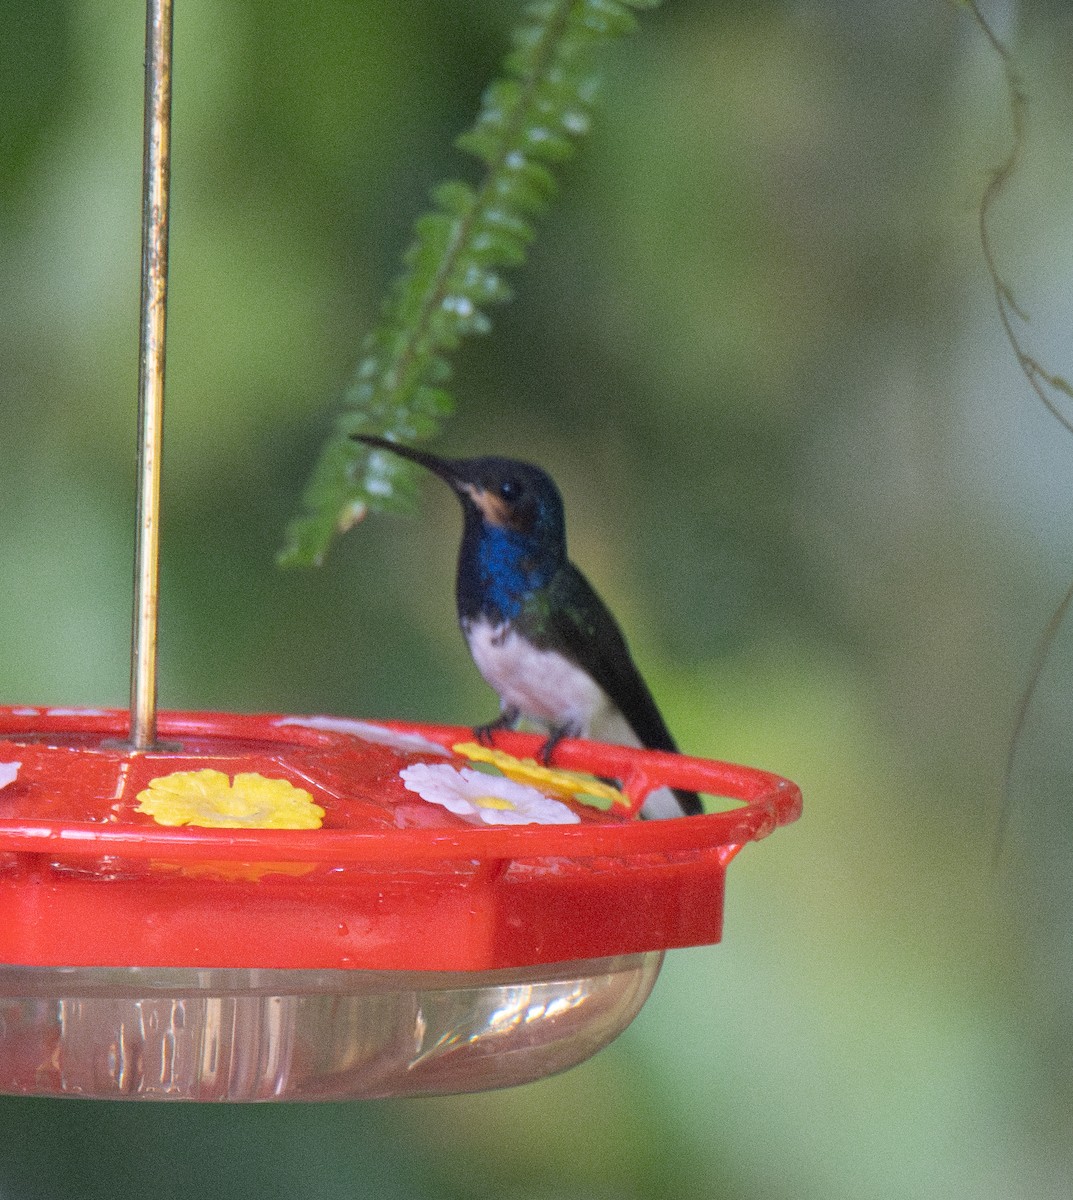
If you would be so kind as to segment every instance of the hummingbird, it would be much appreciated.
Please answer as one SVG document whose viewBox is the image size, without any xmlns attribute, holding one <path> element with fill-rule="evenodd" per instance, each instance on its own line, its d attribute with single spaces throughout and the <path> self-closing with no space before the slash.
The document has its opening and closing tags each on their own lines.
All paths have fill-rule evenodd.
<svg viewBox="0 0 1073 1200">
<path fill-rule="evenodd" d="M 540 755 L 547 765 L 558 742 L 568 736 L 667 751 L 678 749 L 611 612 L 567 554 L 564 506 L 558 487 L 546 472 L 532 464 L 499 457 L 449 459 L 371 435 L 355 434 L 356 440 L 415 462 L 449 485 L 460 501 L 464 517 L 456 580 L 457 617 L 478 671 L 500 697 L 500 716 L 474 731 L 484 741 L 495 729 L 514 728 L 523 718 L 548 734 Z M 650 794 L 641 810 L 644 817 L 666 818 L 703 812 L 696 793 L 663 787 Z"/>
</svg>

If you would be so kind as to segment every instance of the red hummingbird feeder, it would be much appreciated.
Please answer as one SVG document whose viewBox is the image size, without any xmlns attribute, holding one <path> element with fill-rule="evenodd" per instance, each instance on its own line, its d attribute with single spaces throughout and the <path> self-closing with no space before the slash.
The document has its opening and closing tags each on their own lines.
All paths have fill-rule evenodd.
<svg viewBox="0 0 1073 1200">
<path fill-rule="evenodd" d="M 157 521 L 163 389 L 172 0 L 150 0 L 147 27 L 138 523 L 130 711 L 0 708 L 0 988 L 0 1093 L 33 1095 L 192 1100 L 344 1099 L 475 1091 L 529 1082 L 584 1061 L 625 1029 L 648 997 L 667 949 L 720 941 L 726 868 L 741 848 L 801 814 L 797 786 L 763 771 L 678 755 L 573 740 L 558 744 L 554 771 L 536 765 L 540 737 L 499 733 L 493 751 L 473 743 L 470 729 L 341 718 L 156 712 Z M 648 793 L 668 785 L 732 802 L 704 815 L 645 822 L 635 817 Z"/>
</svg>

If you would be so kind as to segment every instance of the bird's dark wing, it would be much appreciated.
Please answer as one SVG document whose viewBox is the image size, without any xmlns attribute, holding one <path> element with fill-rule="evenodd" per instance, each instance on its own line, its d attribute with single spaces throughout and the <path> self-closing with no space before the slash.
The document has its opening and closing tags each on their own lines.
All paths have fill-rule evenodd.
<svg viewBox="0 0 1073 1200">
<path fill-rule="evenodd" d="M 551 643 L 560 648 L 590 674 L 611 699 L 645 748 L 674 751 L 677 747 L 645 682 L 632 659 L 624 637 L 612 614 L 582 574 L 570 563 L 558 571 L 550 585 L 548 623 Z"/>
<path fill-rule="evenodd" d="M 549 633 L 548 642 L 569 656 L 591 676 L 607 694 L 645 748 L 676 752 L 677 746 L 648 687 L 633 660 L 624 637 L 612 614 L 586 579 L 572 564 L 567 563 L 552 580 L 547 596 L 549 604 L 542 616 Z M 696 792 L 672 789 L 684 814 L 695 815 L 704 812 Z"/>
</svg>

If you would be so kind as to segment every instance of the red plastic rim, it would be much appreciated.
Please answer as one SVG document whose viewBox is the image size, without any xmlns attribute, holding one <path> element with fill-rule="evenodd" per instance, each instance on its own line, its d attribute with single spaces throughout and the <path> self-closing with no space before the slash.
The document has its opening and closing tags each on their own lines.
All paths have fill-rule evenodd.
<svg viewBox="0 0 1073 1200">
<path fill-rule="evenodd" d="M 621 779 L 636 809 L 651 789 L 668 784 L 740 802 L 742 806 L 689 819 L 643 822 L 595 812 L 573 825 L 468 826 L 437 809 L 432 827 L 397 827 L 407 799 L 397 773 L 407 763 L 452 761 L 434 749 L 473 739 L 471 729 L 380 721 L 377 728 L 426 740 L 427 749 L 399 750 L 358 736 L 330 719 L 195 713 L 162 713 L 159 734 L 178 749 L 135 753 L 108 743 L 126 735 L 126 712 L 0 708 L 0 760 L 27 763 L 17 782 L 0 790 L 0 961 L 30 965 L 75 965 L 478 970 L 624 954 L 720 940 L 725 867 L 746 842 L 761 838 L 801 814 L 801 794 L 793 783 L 767 772 L 713 761 L 580 741 L 564 741 L 556 750 L 556 766 Z M 310 792 L 329 814 L 324 828 L 296 830 L 165 827 L 132 812 L 134 797 L 154 776 L 204 767 L 287 779 Z M 533 756 L 542 744 L 536 735 L 502 734 L 495 745 L 517 756 Z M 89 794 L 113 806 L 97 819 L 75 819 Z"/>
</svg>

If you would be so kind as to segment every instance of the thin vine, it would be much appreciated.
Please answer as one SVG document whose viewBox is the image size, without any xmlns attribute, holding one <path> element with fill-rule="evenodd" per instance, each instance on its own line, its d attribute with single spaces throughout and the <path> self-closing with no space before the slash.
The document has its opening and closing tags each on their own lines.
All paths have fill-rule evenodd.
<svg viewBox="0 0 1073 1200">
<path fill-rule="evenodd" d="M 1010 52 L 985 19 L 975 0 L 960 0 L 1000 60 L 1007 93 L 1012 131 L 1010 147 L 1006 156 L 995 170 L 982 196 L 978 212 L 979 235 L 984 262 L 994 290 L 999 317 L 1007 340 L 1028 383 L 1047 409 L 1066 430 L 1073 433 L 1073 422 L 1060 407 L 1054 392 L 1073 400 L 1073 388 L 1066 379 L 1047 370 L 1022 344 L 1015 322 L 1026 323 L 1029 316 L 1020 306 L 999 271 L 990 232 L 991 210 L 1021 163 L 1026 139 L 1027 100 Z M 992 867 L 997 869 L 1007 831 L 1012 803 L 1012 778 L 1018 747 L 1038 684 L 1055 638 L 1073 601 L 1073 588 L 1071 584 L 1049 620 L 1035 648 L 1027 683 L 1019 700 L 1004 768 L 1002 796 L 993 849 Z"/>
<path fill-rule="evenodd" d="M 476 123 L 455 144 L 484 163 L 484 175 L 475 187 L 453 179 L 432 189 L 433 208 L 417 220 L 402 270 L 382 307 L 379 322 L 367 338 L 341 414 L 305 489 L 301 513 L 290 523 L 278 562 L 284 565 L 319 565 L 335 534 L 346 530 L 369 510 L 405 507 L 413 486 L 410 465 L 395 456 L 372 453 L 352 439 L 360 431 L 407 442 L 431 437 L 454 406 L 446 385 L 453 373 L 448 356 L 470 335 L 488 332 L 491 325 L 486 309 L 512 295 L 500 272 L 521 265 L 535 233 L 533 222 L 556 192 L 554 168 L 572 153 L 576 139 L 588 129 L 596 80 L 591 66 L 593 53 L 601 44 L 630 32 L 636 23 L 631 9 L 652 8 L 659 0 L 544 0 L 529 6 L 514 33 L 502 75 L 486 89 Z"/>
<path fill-rule="evenodd" d="M 1018 363 L 1028 382 L 1044 405 L 1069 432 L 1073 433 L 1073 421 L 1061 409 L 1048 389 L 1073 399 L 1073 386 L 1063 377 L 1049 371 L 1025 349 L 1015 326 L 1015 320 L 1025 324 L 1029 319 L 999 271 L 990 232 L 991 210 L 1020 164 L 1026 140 L 1027 97 L 1023 89 L 1009 50 L 997 36 L 982 14 L 975 0 L 962 0 L 1000 60 L 1007 92 L 1012 129 L 1010 148 L 1005 159 L 995 169 L 982 197 L 978 211 L 979 234 L 984 262 L 994 290 L 1001 324 Z"/>
</svg>

